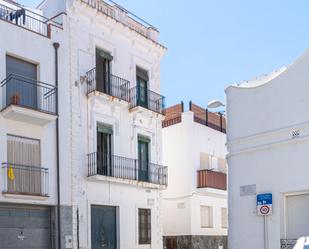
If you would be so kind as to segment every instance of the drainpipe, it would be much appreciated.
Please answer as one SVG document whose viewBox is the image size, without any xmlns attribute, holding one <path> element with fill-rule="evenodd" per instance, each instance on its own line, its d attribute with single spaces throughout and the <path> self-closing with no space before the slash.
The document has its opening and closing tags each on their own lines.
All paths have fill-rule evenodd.
<svg viewBox="0 0 309 249">
<path fill-rule="evenodd" d="M 58 245 L 58 249 L 61 249 L 61 227 L 60 206 L 60 173 L 59 144 L 59 115 L 58 111 L 59 111 L 58 105 L 59 107 L 58 96 L 59 92 L 58 85 L 58 49 L 60 46 L 60 44 L 55 42 L 54 44 L 53 42 L 53 46 L 55 50 L 55 83 L 57 91 L 56 98 L 56 112 L 58 116 L 56 120 L 56 151 L 57 171 L 57 224 L 58 230 L 57 228 Z"/>
</svg>

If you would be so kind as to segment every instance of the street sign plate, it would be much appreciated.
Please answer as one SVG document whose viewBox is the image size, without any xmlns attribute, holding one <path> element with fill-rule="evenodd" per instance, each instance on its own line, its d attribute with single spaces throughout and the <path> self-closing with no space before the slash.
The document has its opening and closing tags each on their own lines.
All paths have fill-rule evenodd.
<svg viewBox="0 0 309 249">
<path fill-rule="evenodd" d="M 267 215 L 271 215 L 273 210 L 272 209 L 272 194 L 270 193 L 266 193 L 264 194 L 258 194 L 257 197 L 257 211 L 258 215 L 262 215 L 263 216 Z"/>
</svg>

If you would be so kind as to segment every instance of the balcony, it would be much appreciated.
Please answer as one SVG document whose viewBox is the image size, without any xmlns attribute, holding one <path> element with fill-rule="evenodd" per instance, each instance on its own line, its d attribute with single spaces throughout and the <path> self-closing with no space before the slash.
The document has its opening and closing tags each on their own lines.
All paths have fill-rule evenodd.
<svg viewBox="0 0 309 249">
<path fill-rule="evenodd" d="M 130 108 L 132 112 L 137 111 L 142 111 L 141 108 L 143 109 L 150 110 L 150 111 L 164 115 L 165 101 L 165 97 L 157 93 L 150 90 L 147 90 L 143 91 L 143 95 L 138 87 L 135 87 L 130 89 Z"/>
<path fill-rule="evenodd" d="M 200 188 L 212 188 L 222 190 L 227 190 L 227 178 L 225 173 L 218 172 L 210 170 L 198 170 L 197 173 L 197 187 Z"/>
<path fill-rule="evenodd" d="M 30 166 L 22 165 L 7 163 L 3 163 L 2 167 L 4 175 L 3 174 L 4 187 L 3 194 L 24 195 L 39 196 L 48 197 L 48 185 L 49 187 L 48 178 L 48 169 L 39 167 Z"/>
<path fill-rule="evenodd" d="M 25 122 L 43 126 L 57 118 L 56 106 L 57 98 L 57 89 L 56 87 L 39 81 L 14 74 L 11 74 L 1 82 L 2 94 L 2 100 L 1 113 L 3 117 L 13 120 Z"/>
<path fill-rule="evenodd" d="M 121 179 L 132 180 L 139 182 L 143 182 L 150 183 L 158 185 L 167 185 L 167 167 L 151 163 L 146 162 L 142 162 L 136 159 L 132 159 L 119 156 L 103 154 L 101 153 L 95 152 L 87 155 L 88 159 L 88 177 L 99 175 L 109 177 Z"/>
<path fill-rule="evenodd" d="M 281 247 L 279 248 L 284 249 L 293 249 L 294 247 L 297 243 L 297 239 L 281 239 L 280 243 Z"/>
<path fill-rule="evenodd" d="M 61 25 L 57 23 L 50 20 L 49 19 L 29 10 L 24 8 L 20 5 L 12 2 L 8 3 L 3 1 L 5 4 L 0 4 L 0 19 L 7 22 L 25 29 L 33 32 L 42 36 L 50 38 L 51 32 L 51 25 L 55 26 L 60 27 Z"/>
<path fill-rule="evenodd" d="M 86 73 L 87 83 L 87 94 L 95 93 L 96 91 L 123 100 L 127 102 L 129 102 L 129 96 L 130 82 L 117 76 L 110 74 L 103 75 L 101 79 L 97 78 L 96 68 L 93 68 Z"/>
</svg>

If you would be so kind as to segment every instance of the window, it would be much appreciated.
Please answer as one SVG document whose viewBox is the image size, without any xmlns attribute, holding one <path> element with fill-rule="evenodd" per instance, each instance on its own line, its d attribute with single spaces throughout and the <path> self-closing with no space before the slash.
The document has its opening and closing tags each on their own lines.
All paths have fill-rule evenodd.
<svg viewBox="0 0 309 249">
<path fill-rule="evenodd" d="M 148 72 L 138 67 L 136 69 L 137 87 L 137 97 L 138 105 L 142 106 L 147 108 L 148 106 Z"/>
<path fill-rule="evenodd" d="M 201 227 L 204 228 L 208 228 L 213 227 L 213 211 L 212 207 L 206 206 L 202 206 L 200 207 L 201 217 Z"/>
<path fill-rule="evenodd" d="M 110 54 L 111 53 L 105 52 L 105 51 L 98 48 L 96 48 L 96 82 L 97 80 L 96 90 L 97 90 L 104 93 L 111 94 L 112 89 L 111 82 L 111 74 L 110 76 L 111 70 L 111 62 L 113 58 Z"/>
<path fill-rule="evenodd" d="M 227 228 L 228 226 L 228 217 L 227 208 L 221 208 L 221 224 L 222 228 Z"/>
<path fill-rule="evenodd" d="M 8 78 L 5 89 L 6 93 L 6 99 L 7 105 L 11 103 L 18 105 L 21 105 L 33 108 L 37 108 L 38 104 L 38 96 L 37 98 L 38 91 L 38 87 L 36 83 L 37 77 L 37 65 L 6 55 L 6 74 Z"/>
<path fill-rule="evenodd" d="M 149 209 L 139 209 L 138 212 L 138 221 L 139 239 L 139 244 L 151 244 L 151 210 Z"/>
<path fill-rule="evenodd" d="M 7 153 L 8 163 L 12 164 L 28 166 L 35 167 L 40 167 L 41 165 L 41 160 L 40 141 L 36 139 L 32 139 L 18 136 L 8 135 L 7 136 Z"/>
<path fill-rule="evenodd" d="M 7 163 L 6 167 L 7 169 L 7 192 L 12 193 L 20 193 L 37 194 L 41 195 L 43 190 L 43 180 L 46 174 L 40 170 L 41 164 L 41 158 L 40 141 L 35 139 L 31 139 L 12 135 L 7 135 Z"/>
</svg>

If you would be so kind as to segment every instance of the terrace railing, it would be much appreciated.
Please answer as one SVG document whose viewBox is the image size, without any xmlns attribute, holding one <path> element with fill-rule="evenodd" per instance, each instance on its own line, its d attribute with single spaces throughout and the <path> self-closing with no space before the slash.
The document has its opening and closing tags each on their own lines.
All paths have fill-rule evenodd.
<svg viewBox="0 0 309 249">
<path fill-rule="evenodd" d="M 221 113 L 216 113 L 208 111 L 208 109 L 205 109 L 195 104 L 190 101 L 189 106 L 190 112 L 191 110 L 194 114 L 194 121 L 203 125 L 205 125 L 211 128 L 226 134 L 226 121 L 225 116 Z"/>
<path fill-rule="evenodd" d="M 24 8 L 20 5 L 11 3 L 6 4 L 8 5 L 0 4 L 0 19 L 21 27 L 41 35 L 46 37 L 50 37 L 50 31 L 51 27 L 50 25 L 52 24 L 59 27 L 61 26 L 60 24 L 50 20 L 47 18 L 29 10 Z"/>
<path fill-rule="evenodd" d="M 147 182 L 155 184 L 163 185 L 167 185 L 167 167 L 147 162 L 142 162 L 137 159 L 132 159 L 124 157 L 114 155 L 110 155 L 102 153 L 95 152 L 87 155 L 88 159 L 88 176 L 100 175 L 124 179 L 134 180 L 142 182 Z"/>
<path fill-rule="evenodd" d="M 0 85 L 2 89 L 2 103 L 1 110 L 11 105 L 16 105 L 40 111 L 52 114 L 56 114 L 57 89 L 55 86 L 48 84 L 29 78 L 20 75 L 14 74 L 10 74 L 7 78 L 2 81 Z"/>
</svg>

